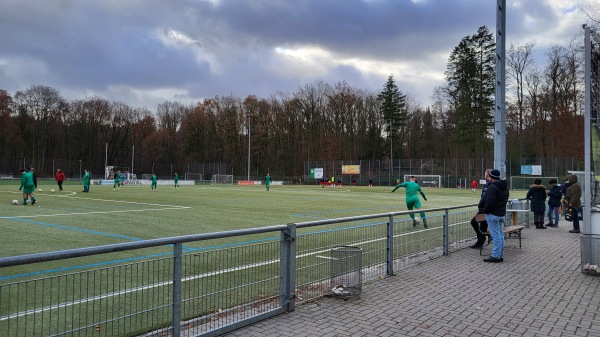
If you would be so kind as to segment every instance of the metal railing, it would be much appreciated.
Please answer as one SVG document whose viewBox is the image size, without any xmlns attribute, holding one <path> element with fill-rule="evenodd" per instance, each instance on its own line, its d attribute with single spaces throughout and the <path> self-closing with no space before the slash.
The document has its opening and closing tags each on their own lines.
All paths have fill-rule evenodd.
<svg viewBox="0 0 600 337">
<path fill-rule="evenodd" d="M 348 217 L 232 231 L 181 236 L 29 255 L 0 258 L 0 336 L 181 336 L 215 336 L 278 314 L 294 310 L 296 304 L 330 294 L 330 251 L 339 246 L 357 246 L 362 250 L 362 280 L 367 281 L 389 275 L 410 265 L 443 255 L 471 244 L 474 234 L 470 221 L 476 212 L 476 205 L 461 206 L 426 210 L 428 228 L 414 227 L 408 211 Z"/>
</svg>

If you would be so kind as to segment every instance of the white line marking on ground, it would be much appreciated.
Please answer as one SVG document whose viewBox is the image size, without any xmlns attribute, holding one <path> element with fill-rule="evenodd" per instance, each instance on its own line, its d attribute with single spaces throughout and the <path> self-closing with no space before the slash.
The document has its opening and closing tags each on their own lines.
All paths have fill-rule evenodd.
<svg viewBox="0 0 600 337">
<path fill-rule="evenodd" d="M 154 211 L 158 211 L 174 209 L 187 209 L 192 207 L 178 206 L 171 206 L 173 207 L 157 208 L 152 209 L 130 210 L 108 211 L 82 212 L 71 213 L 51 214 L 39 215 L 17 216 L 4 216 L 0 218 L 27 218 L 48 217 L 61 216 L 84 215 L 98 214 L 121 213 L 137 212 Z"/>
</svg>

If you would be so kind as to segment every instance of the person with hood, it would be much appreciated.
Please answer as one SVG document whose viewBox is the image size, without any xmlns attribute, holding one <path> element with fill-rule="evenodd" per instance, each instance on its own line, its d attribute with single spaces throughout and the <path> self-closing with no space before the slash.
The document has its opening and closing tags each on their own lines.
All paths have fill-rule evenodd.
<svg viewBox="0 0 600 337">
<path fill-rule="evenodd" d="M 534 223 L 537 229 L 547 229 L 544 225 L 544 216 L 546 200 L 547 196 L 546 191 L 546 187 L 542 185 L 542 181 L 540 178 L 536 178 L 533 185 L 531 185 L 526 195 L 526 199 L 530 201 L 531 205 L 531 210 L 534 214 Z"/>
<path fill-rule="evenodd" d="M 562 193 L 561 186 L 559 186 L 556 179 L 550 179 L 549 183 L 551 186 L 550 190 L 547 192 L 548 198 L 548 224 L 546 224 L 546 227 L 558 227 L 559 217 L 559 210 L 560 204 L 562 197 Z M 554 218 L 552 217 L 554 213 Z"/>
<path fill-rule="evenodd" d="M 62 186 L 65 179 L 65 175 L 63 171 L 61 169 L 57 169 L 57 171 L 55 175 L 55 179 L 57 182 L 59 188 L 59 192 L 60 191 L 64 190 Z"/>
<path fill-rule="evenodd" d="M 568 232 L 572 233 L 580 233 L 579 218 L 579 213 L 581 209 L 581 202 L 582 190 L 581 186 L 578 182 L 577 176 L 575 174 L 571 174 L 567 176 L 567 180 L 569 184 L 565 192 L 564 198 L 566 203 L 568 207 L 572 209 L 573 219 L 573 229 Z"/>
<path fill-rule="evenodd" d="M 503 262 L 504 248 L 504 235 L 503 230 L 507 204 L 509 196 L 507 181 L 500 178 L 500 170 L 494 169 L 489 172 L 490 183 L 487 189 L 486 198 L 484 208 L 484 212 L 488 226 L 489 231 L 494 245 L 491 256 L 484 259 L 484 262 L 498 263 Z"/>
<path fill-rule="evenodd" d="M 486 237 L 482 232 L 487 232 L 488 226 L 486 221 L 477 221 L 477 215 L 471 219 L 471 224 L 473 228 L 476 233 L 477 239 L 476 243 L 469 248 L 480 249 L 485 242 Z M 483 214 L 487 194 L 487 190 L 489 183 L 490 178 L 489 175 L 491 169 L 487 169 L 485 172 L 485 176 L 486 184 L 482 186 L 482 190 L 478 207 L 478 214 Z"/>
</svg>

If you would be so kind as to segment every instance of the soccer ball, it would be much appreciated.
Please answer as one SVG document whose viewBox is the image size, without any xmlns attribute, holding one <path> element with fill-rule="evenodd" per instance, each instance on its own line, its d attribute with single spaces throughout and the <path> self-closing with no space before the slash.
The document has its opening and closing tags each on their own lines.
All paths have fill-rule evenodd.
<svg viewBox="0 0 600 337">
<path fill-rule="evenodd" d="M 42 189 L 40 188 L 37 190 L 40 192 L 42 192 Z"/>
<path fill-rule="evenodd" d="M 18 200 L 13 200 L 12 203 L 13 205 L 17 205 L 18 204 Z"/>
<path fill-rule="evenodd" d="M 53 189 L 51 189 L 51 192 L 55 192 L 55 190 Z"/>
<path fill-rule="evenodd" d="M 421 223 L 421 219 L 419 217 L 415 217 L 414 221 L 416 224 L 420 224 Z"/>
</svg>

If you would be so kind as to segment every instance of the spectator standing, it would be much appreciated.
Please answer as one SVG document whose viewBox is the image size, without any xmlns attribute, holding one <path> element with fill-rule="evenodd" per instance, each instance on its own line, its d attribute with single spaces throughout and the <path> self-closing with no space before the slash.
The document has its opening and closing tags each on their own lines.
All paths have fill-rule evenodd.
<svg viewBox="0 0 600 337">
<path fill-rule="evenodd" d="M 487 189 L 484 211 L 494 246 L 490 257 L 484 259 L 484 262 L 489 262 L 494 263 L 503 262 L 504 248 L 504 235 L 503 231 L 504 223 L 504 218 L 506 214 L 506 206 L 509 197 L 509 193 L 506 180 L 502 180 L 500 177 L 500 170 L 494 169 L 489 172 L 490 183 Z"/>
<path fill-rule="evenodd" d="M 477 221 L 477 214 L 471 220 L 471 224 L 477 236 L 477 242 L 469 248 L 479 249 L 484 245 L 486 236 L 485 238 L 483 232 L 487 232 L 488 227 L 487 221 Z M 489 183 L 489 174 L 492 169 L 487 169 L 485 172 L 485 176 L 486 184 L 482 188 L 480 199 L 478 206 L 478 214 L 484 214 L 484 208 L 487 194 L 487 190 Z"/>
<path fill-rule="evenodd" d="M 551 186 L 550 190 L 547 192 L 548 198 L 548 222 L 545 227 L 558 227 L 559 217 L 559 210 L 562 197 L 562 191 L 561 187 L 557 183 L 557 179 L 552 179 L 548 182 Z"/>
<path fill-rule="evenodd" d="M 61 169 L 57 169 L 55 176 L 55 180 L 56 180 L 60 191 L 64 190 L 62 186 L 65 179 L 65 177 L 64 173 Z"/>
<path fill-rule="evenodd" d="M 542 181 L 540 178 L 536 178 L 533 183 L 530 187 L 526 195 L 526 199 L 531 202 L 531 210 L 534 214 L 534 223 L 537 229 L 545 229 L 544 222 L 544 214 L 546 207 L 546 200 L 547 196 L 546 189 L 544 185 L 542 185 Z"/>
<path fill-rule="evenodd" d="M 578 182 L 577 176 L 575 174 L 571 174 L 567 176 L 567 178 L 569 184 L 564 196 L 564 198 L 569 208 L 572 208 L 573 218 L 573 229 L 568 232 L 572 233 L 580 233 L 579 218 L 579 213 L 581 210 L 581 199 L 582 191 L 581 186 Z"/>
</svg>

